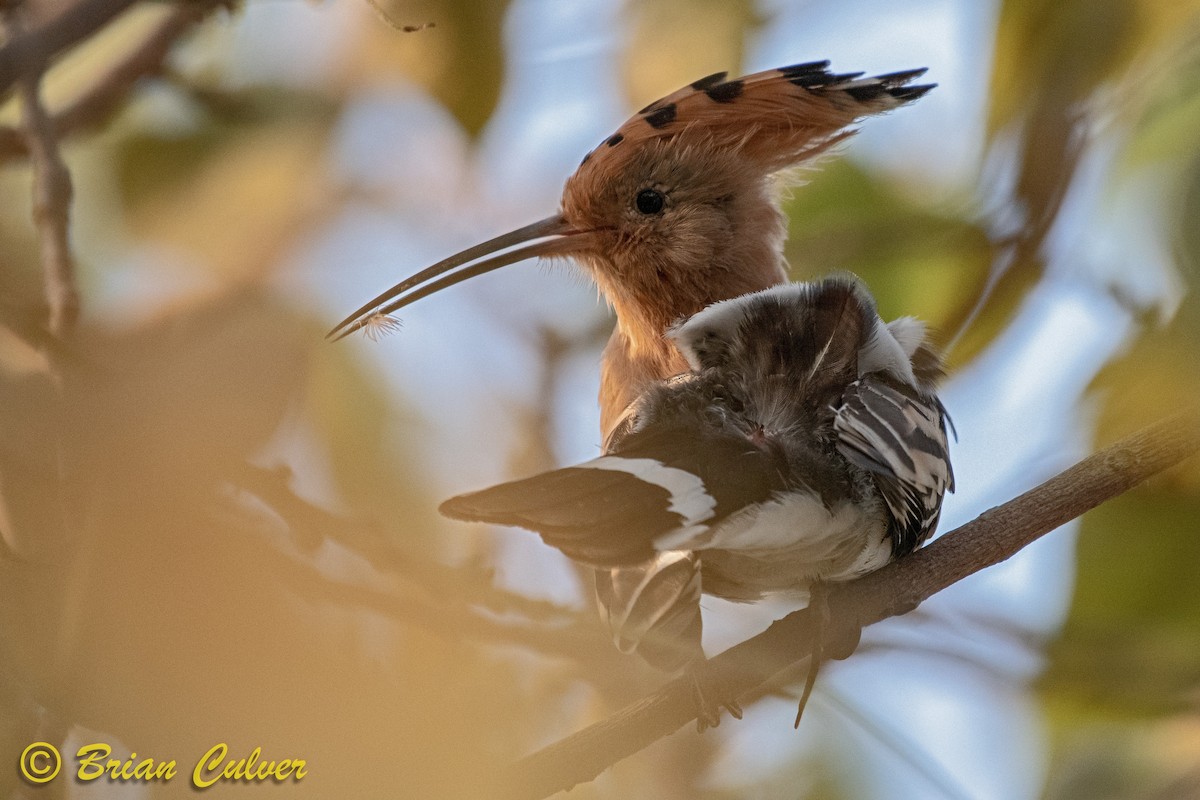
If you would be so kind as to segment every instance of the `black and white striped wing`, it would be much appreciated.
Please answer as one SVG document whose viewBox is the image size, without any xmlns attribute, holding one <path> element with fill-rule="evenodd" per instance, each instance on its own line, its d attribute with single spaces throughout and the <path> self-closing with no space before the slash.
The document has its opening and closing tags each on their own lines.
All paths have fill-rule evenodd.
<svg viewBox="0 0 1200 800">
<path fill-rule="evenodd" d="M 850 385 L 844 395 L 841 407 L 836 410 L 834 425 L 838 436 L 838 451 L 850 462 L 871 473 L 892 517 L 890 527 L 895 558 L 913 550 L 928 538 L 936 528 L 945 491 L 953 491 L 953 476 L 948 453 L 945 410 L 937 398 L 924 399 L 913 388 L 877 375 L 867 375 Z"/>
</svg>

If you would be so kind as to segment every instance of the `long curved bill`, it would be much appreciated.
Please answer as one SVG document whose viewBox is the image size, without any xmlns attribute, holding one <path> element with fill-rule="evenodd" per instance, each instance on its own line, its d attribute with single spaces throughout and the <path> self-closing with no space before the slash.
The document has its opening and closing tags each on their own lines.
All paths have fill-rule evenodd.
<svg viewBox="0 0 1200 800">
<path fill-rule="evenodd" d="M 584 251 L 594 244 L 594 232 L 574 230 L 559 214 L 491 239 L 454 255 L 416 273 L 365 304 L 342 321 L 327 334 L 326 338 L 335 341 L 359 330 L 388 319 L 391 313 L 422 298 L 468 279 L 524 260 L 541 257 L 567 255 Z M 527 243 L 525 247 L 515 247 Z"/>
</svg>

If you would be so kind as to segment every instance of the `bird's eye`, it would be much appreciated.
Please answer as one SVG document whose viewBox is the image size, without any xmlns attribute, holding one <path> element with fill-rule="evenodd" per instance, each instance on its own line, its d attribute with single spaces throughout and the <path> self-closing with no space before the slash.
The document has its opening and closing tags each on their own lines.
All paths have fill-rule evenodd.
<svg viewBox="0 0 1200 800">
<path fill-rule="evenodd" d="M 635 205 L 638 211 L 645 215 L 653 215 L 661 212 L 665 204 L 665 198 L 662 193 L 654 189 L 647 188 L 640 191 L 637 195 L 635 201 Z"/>
</svg>

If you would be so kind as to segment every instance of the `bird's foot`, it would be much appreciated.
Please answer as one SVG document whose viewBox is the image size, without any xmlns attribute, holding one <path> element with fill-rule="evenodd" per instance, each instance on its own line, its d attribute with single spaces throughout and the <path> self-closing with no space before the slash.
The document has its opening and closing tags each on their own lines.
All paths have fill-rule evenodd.
<svg viewBox="0 0 1200 800">
<path fill-rule="evenodd" d="M 803 714 L 812 693 L 821 664 L 828 658 L 839 660 L 847 658 L 856 650 L 860 640 L 862 629 L 860 625 L 830 625 L 831 618 L 826 584 L 818 581 L 811 586 L 810 591 L 809 610 L 812 615 L 812 651 L 804 688 L 799 702 L 794 727 L 798 728 Z"/>
<path fill-rule="evenodd" d="M 689 674 L 692 685 L 692 695 L 697 715 L 697 732 L 702 733 L 709 728 L 714 728 L 719 726 L 723 709 L 729 712 L 732 717 L 739 720 L 743 718 L 743 710 L 736 698 L 730 696 L 731 690 L 726 686 L 725 682 L 711 667 L 708 661 L 704 660 L 689 668 Z"/>
</svg>

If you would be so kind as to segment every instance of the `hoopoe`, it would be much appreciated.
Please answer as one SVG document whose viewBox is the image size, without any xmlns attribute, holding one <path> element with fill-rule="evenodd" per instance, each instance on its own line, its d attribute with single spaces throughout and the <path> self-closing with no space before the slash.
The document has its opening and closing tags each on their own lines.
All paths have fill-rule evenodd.
<svg viewBox="0 0 1200 800">
<path fill-rule="evenodd" d="M 784 284 L 714 304 L 669 328 L 666 336 L 686 359 L 689 371 L 652 385 L 629 406 L 601 458 L 452 498 L 439 509 L 454 519 L 526 527 L 576 561 L 596 567 L 598 603 L 619 647 L 668 670 L 701 660 L 700 592 L 747 603 L 769 595 L 806 594 L 816 584 L 854 579 L 912 551 L 933 534 L 945 492 L 954 488 L 947 447 L 945 411 L 935 392 L 942 365 L 920 322 L 908 317 L 884 324 L 867 290 L 854 278 L 831 278 L 818 283 Z M 814 658 L 801 709 L 819 661 Z"/>
<path fill-rule="evenodd" d="M 474 246 L 418 272 L 362 306 L 330 331 L 331 339 L 387 324 L 393 311 L 464 280 L 526 259 L 574 257 L 586 269 L 616 313 L 617 323 L 602 357 L 600 403 L 605 456 L 595 462 L 451 500 L 442 509 L 453 516 L 530 526 L 569 555 L 597 567 L 597 594 L 618 645 L 668 669 L 699 657 L 699 590 L 740 600 L 862 573 L 912 549 L 933 530 L 943 492 L 953 484 L 946 452 L 943 410 L 932 390 L 938 362 L 918 322 L 881 323 L 865 290 L 851 282 L 788 286 L 783 247 L 786 231 L 775 173 L 804 164 L 851 136 L 854 121 L 917 100 L 934 86 L 913 84 L 926 70 L 917 69 L 864 78 L 862 73 L 834 74 L 822 60 L 730 79 L 722 72 L 703 78 L 645 107 L 586 156 L 565 185 L 558 214 Z M 573 500 L 554 507 L 549 487 L 579 480 Z"/>
</svg>

